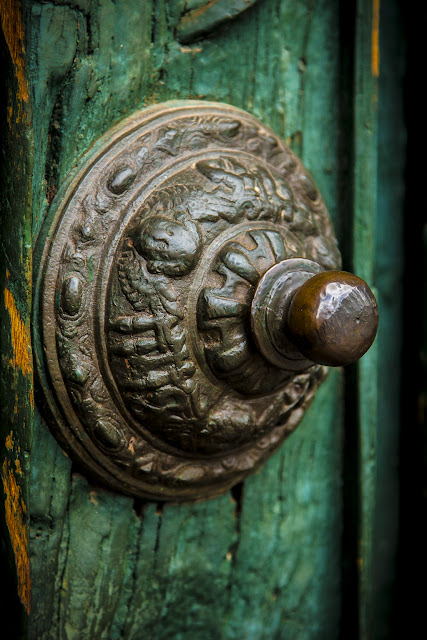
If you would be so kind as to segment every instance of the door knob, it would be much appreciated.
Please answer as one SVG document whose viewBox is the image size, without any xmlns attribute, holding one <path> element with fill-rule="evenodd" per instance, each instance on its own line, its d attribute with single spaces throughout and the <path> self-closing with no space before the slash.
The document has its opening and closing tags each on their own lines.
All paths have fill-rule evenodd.
<svg viewBox="0 0 427 640">
<path fill-rule="evenodd" d="M 225 104 L 186 101 L 163 104 L 141 111 L 113 129 L 94 146 L 59 191 L 37 243 L 35 261 L 38 274 L 34 305 L 34 342 L 43 409 L 58 440 L 92 476 L 116 490 L 143 497 L 180 501 L 218 495 L 256 469 L 293 431 L 327 371 L 324 365 L 342 365 L 361 357 L 375 338 L 378 313 L 374 296 L 364 281 L 340 270 L 340 256 L 325 205 L 308 172 L 284 142 L 251 115 Z"/>
<path fill-rule="evenodd" d="M 314 363 L 332 366 L 346 365 L 360 359 L 372 344 L 376 334 L 378 323 L 378 309 L 374 295 L 366 283 L 361 278 L 343 271 L 322 271 L 317 262 L 286 260 L 271 267 L 260 280 L 252 302 L 251 319 L 253 332 L 260 351 L 272 364 L 285 369 L 293 365 L 304 368 Z"/>
</svg>

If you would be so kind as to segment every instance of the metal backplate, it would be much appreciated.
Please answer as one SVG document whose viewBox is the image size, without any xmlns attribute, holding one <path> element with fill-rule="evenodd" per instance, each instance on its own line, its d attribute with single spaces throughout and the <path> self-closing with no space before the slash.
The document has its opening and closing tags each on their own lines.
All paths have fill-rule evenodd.
<svg viewBox="0 0 427 640">
<path fill-rule="evenodd" d="M 260 353 L 251 333 L 250 311 L 256 285 L 271 266 L 287 258 L 314 260 L 326 269 L 339 268 L 340 258 L 326 208 L 310 176 L 289 148 L 272 132 L 247 113 L 227 105 L 191 101 L 162 104 L 135 114 L 100 140 L 56 198 L 36 250 L 39 269 L 35 305 L 35 339 L 39 378 L 50 410 L 50 424 L 63 445 L 96 478 L 116 490 L 142 497 L 182 501 L 220 494 L 259 466 L 296 426 L 326 370 L 318 365 L 297 373 L 278 368 Z"/>
</svg>

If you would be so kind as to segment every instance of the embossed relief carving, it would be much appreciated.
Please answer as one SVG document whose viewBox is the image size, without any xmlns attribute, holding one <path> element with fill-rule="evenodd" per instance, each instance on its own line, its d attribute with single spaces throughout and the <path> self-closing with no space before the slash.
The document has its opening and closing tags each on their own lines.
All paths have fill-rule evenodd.
<svg viewBox="0 0 427 640">
<path fill-rule="evenodd" d="M 251 330 L 250 309 L 256 286 L 269 267 L 288 258 L 308 258 L 328 269 L 339 267 L 340 259 L 326 209 L 310 177 L 289 149 L 275 136 L 249 115 L 226 105 L 187 102 L 156 107 L 137 114 L 107 137 L 97 156 L 91 157 L 57 203 L 56 226 L 44 253 L 40 278 L 40 308 L 45 354 L 39 354 L 40 378 L 54 417 L 54 429 L 65 444 L 93 474 L 112 487 L 141 496 L 181 500 L 217 494 L 232 485 L 271 454 L 301 418 L 303 408 L 324 375 L 324 367 L 312 364 L 296 376 L 292 371 L 276 367 L 259 352 Z"/>
</svg>

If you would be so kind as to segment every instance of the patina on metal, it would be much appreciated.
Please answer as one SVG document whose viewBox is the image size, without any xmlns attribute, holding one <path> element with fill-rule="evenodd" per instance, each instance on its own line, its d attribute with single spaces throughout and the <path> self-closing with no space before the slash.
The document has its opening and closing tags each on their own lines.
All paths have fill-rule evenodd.
<svg viewBox="0 0 427 640">
<path fill-rule="evenodd" d="M 374 341 L 378 325 L 378 309 L 375 297 L 365 281 L 350 273 L 339 271 L 327 271 L 318 274 L 305 282 L 295 294 L 290 305 L 287 320 L 287 330 L 292 341 L 309 360 L 329 366 L 347 365 L 361 358 Z"/>
<path fill-rule="evenodd" d="M 336 364 L 361 355 L 375 336 L 376 305 L 371 293 L 350 275 L 339 272 L 340 256 L 325 205 L 309 174 L 289 148 L 271 131 L 250 115 L 226 104 L 188 101 L 162 104 L 135 114 L 100 140 L 59 193 L 38 244 L 36 261 L 40 264 L 35 303 L 36 323 L 43 347 L 36 354 L 39 376 L 50 413 L 50 424 L 63 445 L 96 478 L 116 490 L 141 497 L 180 501 L 216 496 L 245 477 L 271 455 L 297 425 L 326 371 L 323 363 Z"/>
<path fill-rule="evenodd" d="M 331 366 L 347 365 L 361 358 L 371 346 L 375 338 L 378 325 L 378 309 L 375 297 L 365 281 L 351 273 L 331 270 L 323 271 L 318 263 L 301 259 L 288 259 L 274 265 L 262 277 L 257 287 L 252 303 L 251 319 L 253 332 L 260 351 L 267 359 L 279 368 L 296 371 L 303 370 L 315 363 Z"/>
</svg>

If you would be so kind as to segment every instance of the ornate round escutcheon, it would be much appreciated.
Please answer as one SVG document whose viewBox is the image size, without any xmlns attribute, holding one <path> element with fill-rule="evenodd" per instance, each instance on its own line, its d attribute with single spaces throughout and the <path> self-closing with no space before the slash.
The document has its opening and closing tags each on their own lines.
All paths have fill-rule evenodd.
<svg viewBox="0 0 427 640">
<path fill-rule="evenodd" d="M 103 138 L 60 192 L 52 205 L 52 217 L 38 243 L 39 274 L 36 303 L 42 348 L 37 355 L 39 378 L 52 415 L 50 423 L 61 442 L 95 477 L 116 490 L 143 497 L 179 501 L 218 495 L 258 467 L 297 425 L 326 370 L 289 348 L 287 336 L 276 328 L 279 313 L 268 292 L 293 279 L 300 284 L 315 273 L 340 267 L 340 257 L 325 206 L 308 173 L 287 146 L 272 132 L 247 113 L 227 105 L 192 101 L 163 104 L 135 114 Z M 277 272 L 283 280 L 273 280 Z"/>
</svg>

